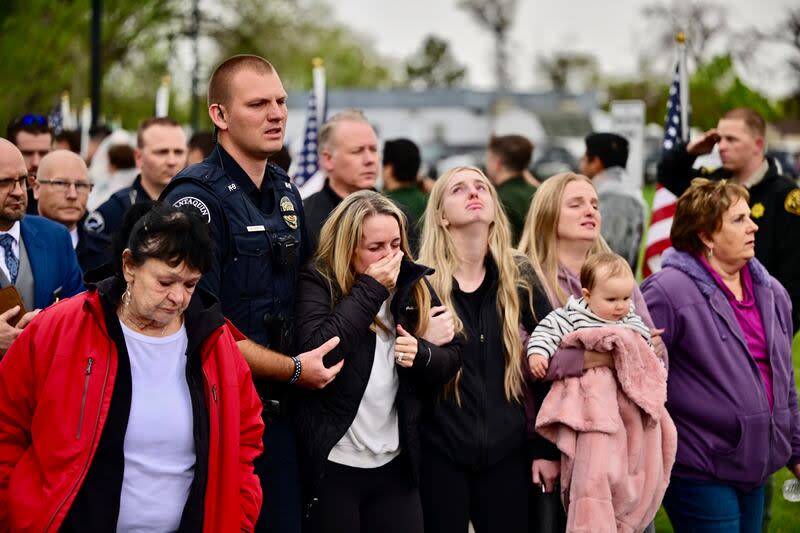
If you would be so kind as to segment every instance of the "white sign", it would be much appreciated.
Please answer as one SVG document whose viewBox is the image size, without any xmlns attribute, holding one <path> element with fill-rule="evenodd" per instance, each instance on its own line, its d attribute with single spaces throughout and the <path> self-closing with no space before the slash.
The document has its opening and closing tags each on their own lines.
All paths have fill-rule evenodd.
<svg viewBox="0 0 800 533">
<path fill-rule="evenodd" d="M 630 182 L 625 184 L 632 188 L 641 189 L 644 182 L 644 145 L 646 108 L 644 100 L 623 100 L 621 101 L 612 101 L 610 106 L 612 122 L 612 131 L 626 138 L 629 143 L 629 152 L 627 167 Z"/>
</svg>

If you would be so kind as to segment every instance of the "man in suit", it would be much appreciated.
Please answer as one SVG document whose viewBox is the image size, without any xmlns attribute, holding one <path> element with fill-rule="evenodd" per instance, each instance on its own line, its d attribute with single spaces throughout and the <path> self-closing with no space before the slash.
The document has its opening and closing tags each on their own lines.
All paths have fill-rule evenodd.
<svg viewBox="0 0 800 533">
<path fill-rule="evenodd" d="M 18 307 L 11 308 L 0 314 L 0 350 L 5 351 L 22 330 L 39 311 L 61 298 L 71 296 L 84 290 L 81 280 L 81 273 L 69 233 L 65 227 L 57 223 L 35 215 L 25 215 L 27 204 L 26 182 L 28 173 L 22 154 L 17 147 L 6 139 L 0 138 L 0 286 L 14 285 L 27 309 L 32 310 L 21 317 L 15 327 L 10 324 L 20 311 Z"/>
<path fill-rule="evenodd" d="M 41 161 L 36 182 L 33 186 L 34 196 L 38 202 L 38 214 L 63 225 L 69 230 L 73 246 L 77 254 L 79 265 L 84 272 L 100 266 L 104 258 L 109 254 L 110 240 L 99 238 L 92 239 L 87 238 L 84 222 L 86 218 L 88 197 L 93 186 L 86 164 L 79 155 L 67 150 L 55 150 L 46 155 Z"/>
</svg>

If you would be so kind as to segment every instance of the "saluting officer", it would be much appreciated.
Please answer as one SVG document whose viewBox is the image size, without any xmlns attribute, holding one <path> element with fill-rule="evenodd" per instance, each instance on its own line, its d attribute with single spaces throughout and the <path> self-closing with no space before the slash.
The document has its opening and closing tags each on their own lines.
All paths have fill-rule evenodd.
<svg viewBox="0 0 800 533">
<path fill-rule="evenodd" d="M 765 158 L 765 120 L 755 111 L 748 108 L 737 108 L 727 112 L 719 121 L 717 126 L 685 145 L 679 144 L 665 154 L 658 166 L 658 181 L 679 197 L 685 190 L 695 176 L 713 179 L 731 179 L 749 189 L 752 220 L 760 227 L 755 236 L 755 255 L 773 276 L 777 278 L 787 290 L 792 301 L 793 332 L 797 332 L 800 326 L 800 190 L 794 182 L 781 174 L 775 163 Z M 718 142 L 722 167 L 712 171 L 704 167 L 693 169 L 694 160 L 700 155 L 709 153 Z"/>
<path fill-rule="evenodd" d="M 209 224 L 215 245 L 212 270 L 202 278 L 200 285 L 220 298 L 223 314 L 249 338 L 237 343 L 251 368 L 254 381 L 264 404 L 264 454 L 255 464 L 265 497 L 256 531 L 300 532 L 300 488 L 294 436 L 287 414 L 289 384 L 321 389 L 336 376 L 342 364 L 326 369 L 321 357 L 338 343 L 338 338 L 332 339 L 317 349 L 294 357 L 288 356 L 291 344 L 295 286 L 298 268 L 308 255 L 301 196 L 285 172 L 267 161 L 283 147 L 287 115 L 286 94 L 277 72 L 269 62 L 259 56 L 239 55 L 230 58 L 217 67 L 209 81 L 208 110 L 219 140 L 209 157 L 177 174 L 162 194 L 162 200 L 177 206 L 188 204 L 197 207 Z"/>
</svg>

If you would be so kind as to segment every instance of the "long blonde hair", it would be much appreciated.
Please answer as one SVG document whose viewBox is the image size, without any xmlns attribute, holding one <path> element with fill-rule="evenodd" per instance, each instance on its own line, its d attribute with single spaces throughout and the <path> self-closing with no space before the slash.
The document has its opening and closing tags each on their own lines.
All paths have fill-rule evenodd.
<svg viewBox="0 0 800 533">
<path fill-rule="evenodd" d="M 362 236 L 364 223 L 368 217 L 376 215 L 387 215 L 396 219 L 400 229 L 400 249 L 406 258 L 413 261 L 407 237 L 406 218 L 400 209 L 389 199 L 374 191 L 364 190 L 349 195 L 332 211 L 321 230 L 319 247 L 314 259 L 316 268 L 328 281 L 331 291 L 332 301 L 350 293 L 357 274 L 353 265 L 353 258 Z M 417 326 L 415 334 L 424 332 L 428 327 L 431 304 L 431 294 L 422 278 L 414 287 L 413 292 L 418 308 Z M 376 319 L 375 325 L 386 329 Z"/>
<path fill-rule="evenodd" d="M 505 359 L 504 389 L 507 400 L 522 401 L 524 379 L 523 370 L 523 353 L 519 330 L 521 307 L 518 290 L 522 288 L 532 295 L 532 288 L 521 274 L 519 266 L 521 257 L 511 246 L 511 234 L 507 217 L 501 205 L 496 191 L 481 170 L 475 167 L 463 166 L 450 169 L 437 180 L 431 192 L 423 218 L 423 226 L 421 238 L 420 261 L 436 269 L 430 280 L 431 284 L 444 305 L 452 312 L 455 318 L 457 335 L 463 332 L 463 322 L 457 315 L 453 302 L 453 277 L 460 263 L 455 244 L 448 229 L 443 224 L 443 199 L 450 180 L 459 172 L 473 172 L 479 175 L 486 183 L 495 207 L 495 221 L 490 225 L 488 237 L 488 252 L 498 268 L 498 281 L 497 312 L 500 318 Z M 445 395 L 454 397 L 460 405 L 459 387 L 461 376 L 461 369 L 445 387 Z"/>
<path fill-rule="evenodd" d="M 569 296 L 560 287 L 558 281 L 558 257 L 557 253 L 558 233 L 558 223 L 561 213 L 561 204 L 564 191 L 569 182 L 582 181 L 594 187 L 590 179 L 582 175 L 569 172 L 555 175 L 545 180 L 537 190 L 527 216 L 526 221 L 519 245 L 518 250 L 528 256 L 539 278 L 544 284 L 552 303 L 563 306 Z M 612 252 L 598 231 L 598 236 L 586 256 L 599 252 Z"/>
</svg>

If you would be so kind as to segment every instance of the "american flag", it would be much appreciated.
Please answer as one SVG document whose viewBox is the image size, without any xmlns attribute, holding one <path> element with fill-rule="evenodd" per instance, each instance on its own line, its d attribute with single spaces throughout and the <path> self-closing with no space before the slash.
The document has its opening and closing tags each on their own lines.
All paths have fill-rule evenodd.
<svg viewBox="0 0 800 533">
<path fill-rule="evenodd" d="M 319 170 L 318 153 L 318 133 L 319 129 L 318 118 L 318 110 L 317 101 L 314 89 L 312 87 L 308 101 L 307 118 L 304 133 L 303 145 L 298 157 L 296 171 L 294 178 L 295 185 L 300 189 Z"/>
<path fill-rule="evenodd" d="M 658 183 L 653 202 L 651 221 L 648 232 L 644 257 L 643 272 L 644 278 L 661 269 L 661 254 L 671 246 L 670 237 L 671 224 L 675 213 L 677 197 Z M 662 156 L 673 148 L 679 141 L 687 138 L 688 125 L 686 120 L 688 109 L 681 108 L 688 105 L 688 98 L 682 98 L 682 88 L 685 92 L 688 87 L 682 87 L 681 65 L 679 60 L 669 92 L 664 130 L 664 138 L 662 146 Z"/>
</svg>

